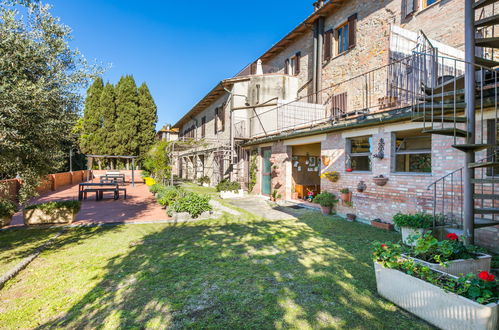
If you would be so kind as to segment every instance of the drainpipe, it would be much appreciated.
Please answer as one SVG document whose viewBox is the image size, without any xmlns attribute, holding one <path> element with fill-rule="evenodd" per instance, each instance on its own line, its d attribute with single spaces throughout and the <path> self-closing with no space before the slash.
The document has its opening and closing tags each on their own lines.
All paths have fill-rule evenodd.
<svg viewBox="0 0 499 330">
<path fill-rule="evenodd" d="M 466 138 L 466 144 L 475 144 L 475 65 L 475 31 L 474 27 L 475 13 L 473 7 L 475 0 L 465 0 L 465 59 L 466 63 L 465 78 L 465 98 L 468 136 Z M 469 245 L 474 243 L 474 204 L 473 200 L 474 186 L 471 181 L 474 177 L 474 170 L 467 167 L 469 164 L 475 162 L 475 152 L 471 150 L 466 152 L 463 183 L 464 187 L 464 212 L 463 226 L 465 238 L 465 243 Z"/>
<path fill-rule="evenodd" d="M 311 101 L 316 104 L 317 98 L 316 100 L 317 86 L 317 59 L 318 49 L 317 51 L 318 45 L 318 21 L 317 19 L 314 23 L 313 38 L 313 66 L 312 87 L 312 92 L 313 98 Z"/>
<path fill-rule="evenodd" d="M 317 68 L 316 69 L 316 103 L 318 104 L 322 103 L 322 99 L 320 93 L 322 89 L 322 73 L 323 51 L 325 23 L 325 18 L 322 16 L 317 20 L 318 24 L 317 51 L 316 64 Z"/>
</svg>

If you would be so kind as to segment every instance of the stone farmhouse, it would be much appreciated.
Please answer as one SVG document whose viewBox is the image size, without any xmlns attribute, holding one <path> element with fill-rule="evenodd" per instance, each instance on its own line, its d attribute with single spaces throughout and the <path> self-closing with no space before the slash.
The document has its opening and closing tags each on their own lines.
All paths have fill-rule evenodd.
<svg viewBox="0 0 499 330">
<path fill-rule="evenodd" d="M 493 1 L 480 0 L 475 2 L 471 24 L 465 22 L 465 0 L 331 0 L 315 2 L 308 17 L 261 56 L 234 76 L 221 81 L 173 126 L 179 130 L 179 141 L 187 141 L 185 146 L 175 151 L 177 170 L 181 178 L 193 180 L 208 175 L 213 186 L 223 179 L 236 180 L 256 194 L 267 196 L 277 195 L 285 200 L 302 199 L 325 190 L 337 194 L 347 187 L 351 193 L 351 202 L 337 204 L 338 214 L 354 213 L 362 222 L 378 218 L 389 222 L 395 213 L 429 212 L 439 216 L 444 223 L 463 231 L 463 222 L 470 211 L 465 208 L 468 185 L 472 187 L 472 223 L 464 226 L 464 231 L 471 229 L 476 241 L 493 249 L 499 249 L 499 210 L 496 205 L 495 184 L 497 136 L 497 76 L 494 49 L 499 46 L 493 26 L 498 23 Z M 465 33 L 467 23 L 472 32 L 476 57 L 465 62 L 466 47 Z M 474 71 L 474 96 L 466 94 L 466 69 Z M 475 109 L 475 116 L 467 116 L 467 104 Z"/>
</svg>

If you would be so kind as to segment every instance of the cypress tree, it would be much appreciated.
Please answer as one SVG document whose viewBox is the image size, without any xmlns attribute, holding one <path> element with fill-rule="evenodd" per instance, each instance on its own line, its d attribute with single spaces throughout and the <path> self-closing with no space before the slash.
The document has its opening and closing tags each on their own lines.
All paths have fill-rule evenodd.
<svg viewBox="0 0 499 330">
<path fill-rule="evenodd" d="M 98 133 L 101 137 L 102 143 L 101 153 L 108 155 L 116 155 L 117 139 L 115 128 L 117 117 L 116 107 L 115 100 L 115 89 L 113 85 L 108 82 L 105 86 L 101 95 L 100 102 L 100 112 L 102 115 L 103 121 L 101 129 Z"/>
<path fill-rule="evenodd" d="M 137 155 L 138 151 L 138 139 L 136 138 L 138 131 L 138 118 L 139 112 L 137 87 L 133 77 L 129 75 L 125 75 L 127 76 L 121 77 L 116 87 L 116 110 L 117 116 L 116 120 L 114 141 L 116 142 L 115 153 L 121 155 Z"/>
<path fill-rule="evenodd" d="M 104 87 L 103 85 L 103 81 L 99 76 L 88 89 L 85 101 L 84 114 L 82 122 L 82 129 L 80 137 L 80 147 L 82 152 L 88 154 L 94 154 L 99 152 L 98 147 L 99 138 L 97 133 L 101 127 L 100 104 L 100 98 Z"/>
<path fill-rule="evenodd" d="M 157 114 L 157 107 L 146 83 L 144 83 L 138 88 L 139 106 L 139 114 L 138 118 L 139 122 L 138 131 L 138 154 L 141 159 L 147 153 L 155 141 L 156 125 L 158 119 Z"/>
</svg>

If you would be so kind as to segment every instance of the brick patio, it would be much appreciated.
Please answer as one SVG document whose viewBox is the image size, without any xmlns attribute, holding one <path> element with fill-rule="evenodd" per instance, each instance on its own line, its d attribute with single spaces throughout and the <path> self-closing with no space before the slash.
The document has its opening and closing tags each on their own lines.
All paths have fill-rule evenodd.
<svg viewBox="0 0 499 330">
<path fill-rule="evenodd" d="M 157 203 L 145 184 L 141 183 L 137 183 L 133 188 L 131 184 L 126 184 L 127 192 L 127 198 L 125 201 L 120 193 L 120 200 L 114 200 L 112 191 L 105 193 L 103 201 L 95 201 L 95 193 L 89 193 L 87 200 L 82 201 L 82 206 L 81 210 L 78 214 L 76 224 L 105 223 L 117 223 L 144 222 L 168 220 L 169 218 L 164 210 Z M 35 200 L 33 203 L 64 200 L 72 200 L 78 198 L 78 185 L 73 185 L 54 192 L 45 193 Z M 22 212 L 19 212 L 13 217 L 12 226 L 23 226 Z"/>
</svg>

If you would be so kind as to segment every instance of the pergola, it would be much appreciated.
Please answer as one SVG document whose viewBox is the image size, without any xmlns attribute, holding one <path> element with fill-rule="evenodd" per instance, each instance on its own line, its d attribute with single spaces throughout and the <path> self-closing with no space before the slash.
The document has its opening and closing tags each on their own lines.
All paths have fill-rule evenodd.
<svg viewBox="0 0 499 330">
<path fill-rule="evenodd" d="M 94 158 L 95 159 L 103 159 L 101 158 L 110 159 L 123 159 L 132 160 L 132 186 L 135 186 L 134 178 L 135 164 L 135 160 L 138 156 L 126 156 L 120 155 L 116 156 L 108 155 L 85 155 L 87 158 L 87 168 L 90 169 L 92 168 Z M 87 172 L 87 181 L 89 181 L 89 172 Z"/>
</svg>

